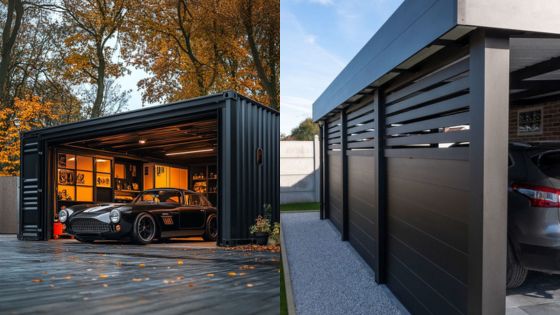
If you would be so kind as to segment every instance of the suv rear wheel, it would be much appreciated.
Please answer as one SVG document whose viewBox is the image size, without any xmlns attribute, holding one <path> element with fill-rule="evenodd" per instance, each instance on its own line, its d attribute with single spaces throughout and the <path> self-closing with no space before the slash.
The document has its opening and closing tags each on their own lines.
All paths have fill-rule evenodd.
<svg viewBox="0 0 560 315">
<path fill-rule="evenodd" d="M 507 263 L 506 286 L 507 289 L 517 288 L 523 284 L 527 276 L 528 270 L 519 263 L 515 257 L 511 243 L 508 240 L 507 251 Z"/>
</svg>

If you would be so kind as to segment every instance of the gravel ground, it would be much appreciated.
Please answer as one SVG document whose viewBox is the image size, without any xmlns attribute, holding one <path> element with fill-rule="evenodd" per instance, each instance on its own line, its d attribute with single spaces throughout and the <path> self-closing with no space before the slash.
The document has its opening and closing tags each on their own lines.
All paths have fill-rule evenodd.
<svg viewBox="0 0 560 315">
<path fill-rule="evenodd" d="M 298 315 L 317 314 L 406 314 L 406 311 L 384 286 L 377 285 L 374 280 L 374 273 L 348 243 L 340 241 L 340 235 L 328 220 L 320 221 L 318 212 L 306 213 L 282 213 L 281 221 L 286 253 L 288 260 L 296 310 Z"/>
</svg>

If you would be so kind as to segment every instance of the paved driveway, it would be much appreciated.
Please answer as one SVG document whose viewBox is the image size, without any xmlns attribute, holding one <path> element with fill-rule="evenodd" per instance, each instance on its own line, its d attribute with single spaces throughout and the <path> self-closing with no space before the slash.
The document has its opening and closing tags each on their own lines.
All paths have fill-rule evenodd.
<svg viewBox="0 0 560 315">
<path fill-rule="evenodd" d="M 508 315 L 523 315 L 560 314 L 560 275 L 552 275 L 536 272 L 529 272 L 528 278 L 522 287 L 512 289 L 507 291 L 506 306 Z"/>
<path fill-rule="evenodd" d="M 135 314 L 156 312 L 162 314 L 279 314 L 279 273 L 280 259 L 279 254 L 266 252 L 246 252 L 221 249 L 210 243 L 196 242 L 177 242 L 144 246 L 114 243 L 84 244 L 70 240 L 42 242 L 20 242 L 13 236 L 0 236 L 0 314 L 27 314 L 78 313 L 82 315 L 91 314 Z"/>
</svg>

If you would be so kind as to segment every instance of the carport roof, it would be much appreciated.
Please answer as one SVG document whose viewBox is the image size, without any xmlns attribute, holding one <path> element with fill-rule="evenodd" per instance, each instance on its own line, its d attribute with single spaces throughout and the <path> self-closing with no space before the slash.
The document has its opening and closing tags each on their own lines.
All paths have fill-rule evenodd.
<svg viewBox="0 0 560 315">
<path fill-rule="evenodd" d="M 406 0 L 389 19 L 350 62 L 313 104 L 313 119 L 317 121 L 325 117 L 328 113 L 347 102 L 361 92 L 367 92 L 395 77 L 404 70 L 441 49 L 444 45 L 437 45 L 436 40 L 453 41 L 458 39 L 475 28 L 480 27 L 507 30 L 517 32 L 528 32 L 560 34 L 560 0 L 541 0 L 537 1 L 515 0 Z"/>
</svg>

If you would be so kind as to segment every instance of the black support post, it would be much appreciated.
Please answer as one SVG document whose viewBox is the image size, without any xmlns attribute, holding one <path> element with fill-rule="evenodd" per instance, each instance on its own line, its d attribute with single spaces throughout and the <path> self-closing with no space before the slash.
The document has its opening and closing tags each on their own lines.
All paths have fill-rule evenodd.
<svg viewBox="0 0 560 315">
<path fill-rule="evenodd" d="M 330 216 L 330 202 L 329 179 L 329 163 L 328 140 L 328 125 L 327 120 L 323 121 L 322 132 L 323 141 L 322 142 L 322 156 L 321 167 L 323 176 L 322 187 L 321 189 L 323 193 L 322 197 L 323 207 L 323 219 L 328 219 Z"/>
<path fill-rule="evenodd" d="M 385 116 L 383 91 L 381 88 L 375 91 L 374 100 L 374 127 L 375 131 L 374 138 L 374 144 L 375 166 L 375 181 L 374 186 L 376 197 L 376 209 L 377 217 L 375 218 L 376 230 L 375 239 L 378 241 L 375 256 L 375 279 L 377 283 L 386 283 L 386 257 L 387 253 L 386 240 L 387 213 L 386 202 L 386 174 L 387 176 L 386 161 L 384 150 Z"/>
<path fill-rule="evenodd" d="M 471 121 L 470 162 L 471 189 L 469 223 L 469 243 L 468 314 L 505 314 L 506 255 L 507 237 L 507 185 L 509 86 L 509 37 L 495 36 L 483 30 L 478 30 L 471 35 L 470 52 L 470 88 L 471 98 L 470 117 Z"/>
<path fill-rule="evenodd" d="M 348 163 L 347 148 L 348 150 L 347 141 L 347 117 L 346 110 L 342 110 L 341 115 L 341 141 L 342 175 L 342 231 L 341 236 L 343 241 L 347 241 L 349 233 L 349 220 L 348 197 Z"/>
<path fill-rule="evenodd" d="M 319 167 L 320 177 L 319 188 L 320 196 L 319 200 L 320 204 L 320 219 L 323 220 L 325 219 L 324 198 L 324 171 L 323 167 L 324 161 L 324 140 L 323 135 L 325 127 L 324 123 L 320 121 L 319 140 L 319 161 L 320 165 Z"/>
</svg>

